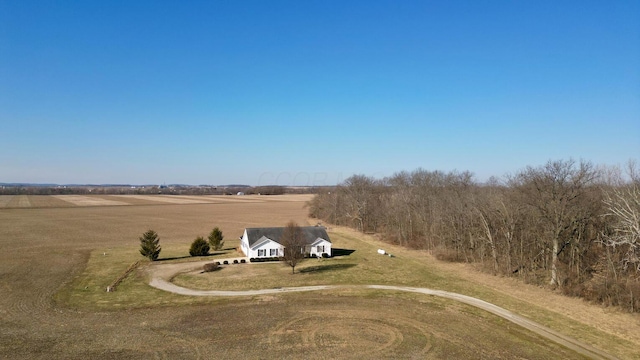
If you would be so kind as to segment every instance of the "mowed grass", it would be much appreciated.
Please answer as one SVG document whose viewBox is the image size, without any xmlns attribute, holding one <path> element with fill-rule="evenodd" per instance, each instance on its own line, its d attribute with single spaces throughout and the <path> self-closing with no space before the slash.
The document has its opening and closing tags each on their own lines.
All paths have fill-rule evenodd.
<svg viewBox="0 0 640 360">
<path fill-rule="evenodd" d="M 84 271 L 74 277 L 72 281 L 60 290 L 54 298 L 59 305 L 76 309 L 109 310 L 124 308 L 138 308 L 162 305 L 189 304 L 207 302 L 221 299 L 196 299 L 172 294 L 152 288 L 147 284 L 148 278 L 146 271 L 151 261 L 141 256 L 137 247 L 116 247 L 107 249 L 103 252 L 93 251 L 90 256 Z M 216 252 L 210 256 L 204 257 L 189 257 L 187 247 L 173 244 L 162 248 L 161 257 L 156 263 L 162 263 L 200 261 L 204 259 L 219 259 L 227 254 L 237 254 L 236 250 L 232 248 Z M 106 288 L 122 275 L 134 262 L 139 262 L 139 266 L 131 273 L 116 287 L 116 291 L 107 293 Z"/>
<path fill-rule="evenodd" d="M 209 273 L 195 271 L 178 275 L 172 281 L 178 285 L 191 288 L 207 290 L 242 290 L 283 287 L 319 285 L 355 285 L 384 284 L 442 288 L 446 284 L 460 280 L 450 278 L 446 279 L 431 269 L 424 263 L 407 262 L 406 258 L 379 255 L 375 246 L 363 242 L 348 234 L 335 232 L 329 232 L 335 251 L 339 255 L 328 259 L 322 258 L 318 259 L 310 258 L 306 259 L 296 266 L 294 275 L 290 266 L 280 262 L 254 263 L 223 265 L 221 270 Z"/>
<path fill-rule="evenodd" d="M 329 232 L 336 253 L 342 254 L 329 259 L 306 259 L 297 266 L 293 275 L 290 267 L 281 262 L 235 264 L 222 265 L 220 271 L 205 273 L 199 270 L 177 275 L 172 281 L 178 285 L 189 288 L 207 290 L 239 290 L 316 285 L 357 285 L 380 284 L 451 289 L 455 283 L 461 284 L 456 288 L 468 290 L 469 284 L 452 276 L 444 277 L 425 262 L 418 262 L 409 257 L 385 256 L 378 254 L 375 246 L 362 241 L 352 234 Z M 238 239 L 225 240 L 225 250 L 206 257 L 188 257 L 188 244 L 164 246 L 159 261 L 151 262 L 140 255 L 136 246 L 109 248 L 99 249 L 92 252 L 84 272 L 76 276 L 72 282 L 58 293 L 56 299 L 69 306 L 80 308 L 108 309 L 113 305 L 120 307 L 142 307 L 176 302 L 174 295 L 161 292 L 147 285 L 151 266 L 161 266 L 166 263 L 201 261 L 215 261 L 242 256 L 235 248 L 240 244 Z M 140 267 L 119 285 L 115 293 L 106 293 L 105 289 L 135 261 L 141 261 Z M 180 297 L 180 303 L 201 303 L 208 300 L 198 297 Z"/>
<path fill-rule="evenodd" d="M 214 343 L 216 351 L 222 351 L 231 358 L 262 358 L 266 351 L 270 357 L 283 358 L 291 357 L 349 359 L 356 353 L 362 356 L 381 358 L 476 358 L 509 359 L 513 358 L 544 359 L 557 356 L 568 359 L 581 359 L 579 355 L 495 316 L 469 306 L 443 299 L 410 294 L 352 288 L 311 293 L 271 295 L 240 298 L 192 297 L 172 294 L 152 288 L 146 284 L 149 265 L 162 266 L 162 262 L 202 261 L 203 257 L 179 258 L 183 251 L 179 248 L 168 248 L 167 255 L 173 259 L 152 263 L 145 261 L 138 272 L 126 279 L 115 293 L 106 293 L 98 283 L 117 277 L 120 272 L 104 269 L 114 262 L 107 257 L 135 258 L 137 254 L 123 248 L 110 255 L 93 254 L 85 271 L 65 293 L 72 297 L 60 300 L 76 306 L 75 311 L 89 308 L 105 311 L 157 308 L 168 314 L 182 307 L 193 308 L 195 313 L 170 325 L 162 325 L 162 333 L 181 338 L 187 337 L 202 348 L 209 349 Z M 270 287 L 310 285 L 315 283 L 366 284 L 394 262 L 402 259 L 378 255 L 373 247 L 345 234 L 332 233 L 334 241 L 353 251 L 350 255 L 328 259 L 307 259 L 292 276 L 289 268 L 280 263 L 241 264 L 229 265 L 214 273 L 181 275 L 173 280 L 186 286 L 210 289 L 212 284 L 224 284 L 229 289 L 252 289 Z M 206 258 L 213 261 L 238 254 L 233 249 Z M 424 281 L 424 276 L 416 273 L 406 284 Z M 407 270 L 407 266 L 397 265 L 395 271 L 397 277 Z M 255 346 L 247 348 L 244 343 L 248 338 L 255 340 Z M 118 265 L 122 272 L 129 264 L 122 260 Z M 367 262 L 359 271 L 355 271 L 358 262 Z"/>
<path fill-rule="evenodd" d="M 328 259 L 306 259 L 297 266 L 295 274 L 291 274 L 291 268 L 282 263 L 254 263 L 222 265 L 222 270 L 205 274 L 200 270 L 179 274 L 172 279 L 175 284 L 189 288 L 205 290 L 243 290 L 318 285 L 358 285 L 381 284 L 431 288 L 456 292 L 484 299 L 600 348 L 611 349 L 623 354 L 632 354 L 636 352 L 634 344 L 618 337 L 600 331 L 592 325 L 582 323 L 505 294 L 497 292 L 480 284 L 471 283 L 451 273 L 442 272 L 436 260 L 422 253 L 393 248 L 397 253 L 391 257 L 378 254 L 377 249 L 384 245 L 369 237 L 348 231 L 334 231 L 329 233 L 339 256 Z M 99 309 L 128 308 L 158 306 L 191 305 L 232 302 L 236 300 L 213 297 L 190 297 L 171 294 L 147 286 L 149 266 L 160 266 L 167 262 L 202 261 L 220 261 L 225 258 L 236 257 L 241 254 L 232 249 L 224 251 L 210 257 L 187 258 L 182 248 L 168 248 L 165 258 L 171 259 L 152 263 L 145 260 L 137 272 L 124 281 L 115 293 L 106 293 L 103 289 L 140 256 L 134 252 L 123 250 L 119 257 L 126 260 L 118 264 L 119 272 L 100 270 L 109 267 L 110 261 L 103 255 L 94 253 L 90 259 L 87 270 L 73 286 L 60 293 L 68 296 L 66 300 L 69 305 Z M 336 296 L 353 296 L 373 299 L 395 297 L 410 299 L 418 304 L 444 301 L 421 295 L 414 295 L 397 292 L 351 289 L 328 291 Z M 464 311 L 475 316 L 488 316 L 484 311 L 470 307 L 464 306 Z M 509 323 L 509 328 L 516 326 Z"/>
</svg>

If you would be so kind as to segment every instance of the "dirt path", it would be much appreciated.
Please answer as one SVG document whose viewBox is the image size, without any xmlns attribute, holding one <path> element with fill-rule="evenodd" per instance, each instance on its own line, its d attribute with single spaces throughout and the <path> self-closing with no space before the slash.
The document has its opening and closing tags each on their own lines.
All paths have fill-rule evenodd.
<svg viewBox="0 0 640 360">
<path fill-rule="evenodd" d="M 201 268 L 206 261 L 189 263 L 156 265 L 150 268 L 151 278 L 149 285 L 158 289 L 178 294 L 190 296 L 220 296 L 225 297 L 234 296 L 250 296 L 291 292 L 313 291 L 350 288 L 360 288 L 395 291 L 403 291 L 441 297 L 461 302 L 484 310 L 514 323 L 577 352 L 594 359 L 616 359 L 616 358 L 600 350 L 550 329 L 542 325 L 513 313 L 503 308 L 479 299 L 456 293 L 425 288 L 378 285 L 328 285 L 263 289 L 239 291 L 199 290 L 184 288 L 171 283 L 171 279 L 180 273 L 191 271 Z"/>
</svg>

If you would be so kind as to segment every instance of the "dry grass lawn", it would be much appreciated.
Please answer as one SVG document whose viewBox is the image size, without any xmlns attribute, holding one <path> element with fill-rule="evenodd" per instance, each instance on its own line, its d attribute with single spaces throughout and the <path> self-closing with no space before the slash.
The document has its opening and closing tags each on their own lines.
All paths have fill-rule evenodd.
<svg viewBox="0 0 640 360">
<path fill-rule="evenodd" d="M 126 279 L 113 294 L 103 289 L 141 256 L 137 253 L 139 236 L 150 227 L 159 233 L 163 250 L 160 257 L 169 261 L 187 261 L 189 243 L 197 236 L 205 236 L 216 225 L 224 231 L 227 250 L 210 259 L 236 255 L 234 249 L 244 227 L 284 225 L 289 219 L 304 224 L 309 223 L 303 206 L 308 196 L 259 197 L 207 198 L 205 204 L 173 204 L 106 196 L 96 197 L 129 203 L 134 206 L 74 206 L 53 197 L 27 197 L 32 208 L 6 207 L 15 199 L 0 198 L 0 257 L 0 358 L 60 359 L 79 358 L 207 358 L 223 356 L 229 358 L 475 358 L 512 359 L 581 358 L 574 353 L 481 310 L 443 299 L 371 290 L 340 290 L 233 299 L 192 297 L 169 294 L 145 285 L 148 262 Z M 605 322 L 598 323 L 601 308 L 584 304 L 571 314 L 572 300 L 536 288 L 514 291 L 508 279 L 468 275 L 463 266 L 437 263 L 429 254 L 386 246 L 397 258 L 383 258 L 374 252 L 381 244 L 375 238 L 333 228 L 335 246 L 357 250 L 350 255 L 327 260 L 307 261 L 300 266 L 301 274 L 289 275 L 290 269 L 278 264 L 231 265 L 213 274 L 181 274 L 174 281 L 195 287 L 236 289 L 266 286 L 260 275 L 269 276 L 268 286 L 326 283 L 380 283 L 422 286 L 465 293 L 497 304 L 624 358 L 637 356 L 638 335 L 626 335 Z M 638 316 L 609 312 L 616 320 L 625 323 L 629 333 L 639 334 Z"/>
</svg>

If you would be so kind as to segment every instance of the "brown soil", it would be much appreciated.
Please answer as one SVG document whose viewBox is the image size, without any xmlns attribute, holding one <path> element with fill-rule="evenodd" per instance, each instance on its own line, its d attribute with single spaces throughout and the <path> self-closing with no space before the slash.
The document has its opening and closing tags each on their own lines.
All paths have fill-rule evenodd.
<svg viewBox="0 0 640 360">
<path fill-rule="evenodd" d="M 356 357 L 397 358 L 485 358 L 507 359 L 582 358 L 578 354 L 490 314 L 468 306 L 434 298 L 419 300 L 396 295 L 372 294 L 368 291 L 348 291 L 266 295 L 237 299 L 205 299 L 198 305 L 167 305 L 158 307 L 118 309 L 118 304 L 112 304 L 109 311 L 67 307 L 54 301 L 56 292 L 83 272 L 91 251 L 127 246 L 137 247 L 137 237 L 150 228 L 159 232 L 162 245 L 187 247 L 195 236 L 206 235 L 213 226 L 221 226 L 229 246 L 234 246 L 244 227 L 283 224 L 292 219 L 303 225 L 307 221 L 304 201 L 272 197 L 263 202 L 242 200 L 217 204 L 69 207 L 0 209 L 0 358 L 13 359 L 212 358 L 351 358 Z M 545 289 L 527 289 L 520 295 L 509 279 L 489 278 L 489 286 L 527 298 L 544 306 Z M 633 332 L 638 328 L 637 318 L 630 315 L 613 313 Z M 638 339 L 603 321 L 603 330 L 633 339 Z M 552 302 L 559 310 L 569 312 L 573 305 L 559 306 L 563 301 L 574 300 L 560 297 Z M 598 307 L 583 304 L 590 313 L 586 319 L 605 311 Z M 443 264 L 443 271 L 466 272 L 451 264 Z"/>
</svg>

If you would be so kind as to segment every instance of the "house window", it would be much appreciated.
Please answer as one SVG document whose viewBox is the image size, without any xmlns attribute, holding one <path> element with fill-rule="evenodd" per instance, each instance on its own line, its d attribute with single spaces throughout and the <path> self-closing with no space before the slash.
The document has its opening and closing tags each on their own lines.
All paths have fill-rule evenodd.
<svg viewBox="0 0 640 360">
<path fill-rule="evenodd" d="M 319 245 L 321 246 L 317 246 L 317 252 L 320 253 L 324 253 L 325 246 L 323 245 Z"/>
<path fill-rule="evenodd" d="M 278 249 L 270 249 L 270 256 L 278 256 Z"/>
<path fill-rule="evenodd" d="M 266 256 L 266 249 L 258 249 L 258 254 L 259 258 L 261 256 Z"/>
</svg>

